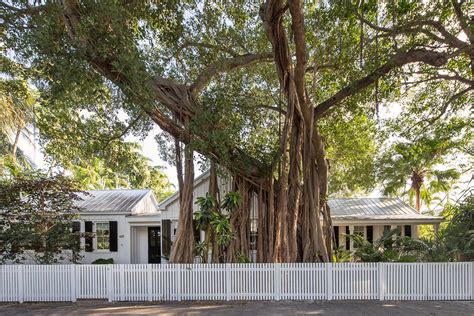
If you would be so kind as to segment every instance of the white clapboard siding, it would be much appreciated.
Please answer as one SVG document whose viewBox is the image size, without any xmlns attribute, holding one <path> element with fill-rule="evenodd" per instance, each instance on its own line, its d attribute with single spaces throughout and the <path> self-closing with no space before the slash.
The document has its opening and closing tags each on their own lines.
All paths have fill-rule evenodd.
<svg viewBox="0 0 474 316">
<path fill-rule="evenodd" d="M 262 263 L 240 264 L 140 264 L 96 265 L 0 265 L 0 301 L 6 302 L 43 301 L 75 301 L 79 299 L 107 299 L 111 301 L 170 301 L 193 300 L 474 300 L 474 262 L 460 262 L 458 263 L 292 263 L 280 264 Z"/>
</svg>

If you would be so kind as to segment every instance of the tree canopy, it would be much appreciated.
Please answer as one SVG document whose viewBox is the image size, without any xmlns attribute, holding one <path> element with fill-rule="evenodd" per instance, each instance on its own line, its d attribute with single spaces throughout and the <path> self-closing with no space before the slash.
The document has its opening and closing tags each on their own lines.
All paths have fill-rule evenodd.
<svg viewBox="0 0 474 316">
<path fill-rule="evenodd" d="M 424 133 L 427 128 L 466 115 L 466 103 L 472 98 L 474 63 L 474 34 L 467 1 L 326 1 L 312 2 L 269 0 L 259 4 L 253 1 L 108 1 L 88 1 L 30 2 L 18 0 L 0 4 L 4 47 L 4 56 L 11 56 L 34 74 L 34 80 L 49 111 L 48 122 L 59 114 L 64 130 L 84 124 L 84 114 L 97 117 L 97 124 L 91 129 L 108 131 L 112 137 L 134 130 L 148 130 L 154 122 L 178 143 L 184 144 L 184 184 L 181 202 L 182 213 L 187 219 L 179 230 L 190 230 L 193 168 L 191 161 L 195 151 L 227 168 L 234 174 L 243 197 L 252 196 L 247 191 L 257 192 L 268 210 L 261 225 L 268 256 L 262 261 L 330 260 L 332 233 L 327 197 L 331 194 L 370 190 L 374 185 L 374 154 L 379 145 L 375 136 L 378 117 L 386 111 L 400 106 L 401 114 L 394 124 L 406 128 L 395 130 L 400 137 Z M 246 234 L 242 233 L 242 240 L 234 240 L 230 247 L 246 255 Z M 248 228 L 247 215 L 236 212 L 234 224 Z M 177 251 L 189 246 L 190 238 L 178 238 Z M 126 124 L 116 122 L 121 111 L 127 117 Z M 106 156 L 118 159 L 111 146 Z M 66 141 L 82 142 L 78 137 Z"/>
</svg>

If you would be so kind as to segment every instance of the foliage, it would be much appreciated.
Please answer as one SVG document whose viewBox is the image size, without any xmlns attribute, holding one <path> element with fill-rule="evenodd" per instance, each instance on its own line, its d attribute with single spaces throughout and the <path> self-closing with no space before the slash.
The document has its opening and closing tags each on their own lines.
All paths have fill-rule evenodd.
<svg viewBox="0 0 474 316">
<path fill-rule="evenodd" d="M 209 235 L 215 236 L 215 240 L 218 246 L 221 247 L 224 253 L 232 240 L 234 238 L 230 222 L 230 217 L 232 213 L 241 203 L 241 197 L 239 193 L 231 191 L 225 195 L 222 202 L 220 203 L 207 193 L 205 197 L 197 197 L 195 204 L 199 205 L 199 210 L 194 213 L 194 218 L 197 228 L 206 232 L 206 240 L 210 243 Z M 206 253 L 210 246 L 209 244 L 199 243 L 196 247 L 196 253 L 200 250 Z"/>
<path fill-rule="evenodd" d="M 128 130 L 143 135 L 150 130 L 152 121 L 179 142 L 243 176 L 257 180 L 287 175 L 276 167 L 288 168 L 284 161 L 290 146 L 285 146 L 285 125 L 300 121 L 305 137 L 320 129 L 332 165 L 330 181 L 331 191 L 322 193 L 323 199 L 329 194 L 363 193 L 373 187 L 373 155 L 378 145 L 373 140 L 374 122 L 381 109 L 402 107 L 400 117 L 394 119 L 398 136 L 407 144 L 416 143 L 419 135 L 425 137 L 431 125 L 448 124 L 454 119 L 467 115 L 466 105 L 471 98 L 474 48 L 468 1 L 294 1 L 287 3 L 269 0 L 260 5 L 251 0 L 227 1 L 177 0 L 144 2 L 90 1 L 33 2 L 14 0 L 0 4 L 2 25 L 1 40 L 6 53 L 14 55 L 17 62 L 29 69 L 41 96 L 45 150 L 64 166 L 70 161 L 84 169 L 96 163 L 90 157 L 100 157 L 104 166 L 130 183 L 137 181 L 134 166 L 121 163 L 123 157 L 134 161 L 129 147 L 109 139 L 120 139 Z M 292 175 L 294 183 L 301 183 L 304 198 L 317 191 L 310 177 L 301 168 Z M 313 175 L 322 177 L 321 186 L 324 192 L 328 177 L 322 176 L 326 158 L 323 150 L 319 150 L 318 172 Z M 311 139 L 292 152 L 292 158 L 313 153 Z M 276 205 L 297 204 L 302 191 Z M 293 125 L 290 134 L 298 136 L 298 125 Z M 287 92 L 289 87 L 294 87 L 298 97 Z M 286 186 L 281 185 L 275 189 L 284 191 Z M 315 160 L 307 163 L 315 169 Z M 279 216 L 278 221 L 292 216 Z M 120 183 L 111 175 L 112 183 Z M 311 210 L 311 216 L 320 210 Z"/>
<path fill-rule="evenodd" d="M 447 168 L 443 166 L 447 159 L 461 147 L 471 138 L 470 133 L 467 129 L 466 122 L 463 121 L 451 124 L 439 126 L 434 130 L 432 135 L 420 136 L 416 140 L 403 142 L 401 141 L 395 143 L 384 152 L 378 163 L 378 177 L 384 188 L 384 194 L 397 196 L 405 194 L 409 194 L 412 205 L 414 197 L 418 198 L 422 201 L 429 207 L 434 195 L 441 192 L 446 193 L 460 176 L 460 172 L 454 168 Z M 408 181 L 410 183 L 408 190 L 406 189 Z"/>
<path fill-rule="evenodd" d="M 376 153 L 376 128 L 374 120 L 362 113 L 346 113 L 346 116 L 339 112 L 333 114 L 321 124 L 321 131 L 325 137 L 327 155 L 330 165 L 330 171 L 331 177 L 329 183 L 329 191 L 332 196 L 348 196 L 356 194 L 366 194 L 374 188 L 375 184 L 375 163 L 374 161 Z"/>
<path fill-rule="evenodd" d="M 410 238 L 411 237 L 400 236 L 400 229 L 396 228 L 385 232 L 379 239 L 372 242 L 367 241 L 364 237 L 359 234 L 350 235 L 349 237 L 353 241 L 355 249 L 353 253 L 355 259 L 365 262 L 409 262 L 422 261 L 424 257 L 419 255 L 424 253 L 428 250 L 428 246 L 423 241 Z"/>
<path fill-rule="evenodd" d="M 20 174 L 11 180 L 1 180 L 0 185 L 0 208 L 2 212 L 0 219 L 0 256 L 1 262 L 9 261 L 20 262 L 28 258 L 40 264 L 48 264 L 66 260 L 76 262 L 80 260 L 80 253 L 79 233 L 71 233 L 72 221 L 78 217 L 77 213 L 78 209 L 74 203 L 80 199 L 76 184 L 69 178 L 60 175 L 47 177 L 41 173 Z"/>
<path fill-rule="evenodd" d="M 90 263 L 93 264 L 114 264 L 114 262 L 113 258 L 107 258 L 109 259 L 101 258 L 100 258 L 95 260 L 94 261 Z"/>
<path fill-rule="evenodd" d="M 242 252 L 237 251 L 236 254 L 236 258 L 238 263 L 251 263 L 251 259 L 247 256 L 246 255 L 241 253 Z"/>
<path fill-rule="evenodd" d="M 200 257 L 202 261 L 204 261 L 207 248 L 206 243 L 202 241 L 198 242 L 196 242 L 195 246 L 195 250 L 196 256 Z"/>
<path fill-rule="evenodd" d="M 448 205 L 441 214 L 445 217 L 447 224 L 441 227 L 438 238 L 445 244 L 448 252 L 452 253 L 452 257 L 461 261 L 474 261 L 474 197 L 471 195 L 458 205 Z"/>
<path fill-rule="evenodd" d="M 351 252 L 350 250 L 346 250 L 345 247 L 341 246 L 334 251 L 333 256 L 333 262 L 340 263 L 347 262 L 351 262 L 352 260 Z"/>
</svg>

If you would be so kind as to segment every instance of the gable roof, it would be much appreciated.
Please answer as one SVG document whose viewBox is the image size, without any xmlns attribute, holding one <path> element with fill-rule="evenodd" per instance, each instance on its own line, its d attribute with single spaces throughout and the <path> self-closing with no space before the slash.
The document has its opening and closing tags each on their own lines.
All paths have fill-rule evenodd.
<svg viewBox="0 0 474 316">
<path fill-rule="evenodd" d="M 341 198 L 329 199 L 328 203 L 331 211 L 331 217 L 335 220 L 410 220 L 431 221 L 438 222 L 442 220 L 442 217 L 420 214 L 413 208 L 398 198 L 391 198 L 384 197 L 380 198 Z"/>
<path fill-rule="evenodd" d="M 179 190 L 178 190 L 158 204 L 160 209 L 165 209 L 165 207 L 169 205 L 179 198 Z M 208 169 L 194 179 L 193 188 L 194 190 L 202 181 L 207 181 L 210 176 L 210 169 Z"/>
<path fill-rule="evenodd" d="M 337 198 L 329 199 L 328 203 L 331 210 L 331 218 L 336 222 L 353 222 L 370 221 L 392 222 L 390 223 L 398 222 L 435 223 L 442 221 L 442 217 L 420 214 L 405 202 L 398 198 L 391 198 L 387 197 L 373 198 L 363 197 L 365 198 Z M 178 191 L 159 204 L 159 208 L 164 211 L 174 202 L 178 199 L 179 193 Z M 209 169 L 194 179 L 194 190 L 203 182 L 207 181 L 210 175 Z"/>
<path fill-rule="evenodd" d="M 115 190 L 94 190 L 84 191 L 89 194 L 81 194 L 82 201 L 77 201 L 75 206 L 81 208 L 81 212 L 89 212 L 132 213 L 136 211 L 141 201 L 149 196 L 151 197 L 155 212 L 158 208 L 158 204 L 151 189 L 117 189 Z"/>
</svg>

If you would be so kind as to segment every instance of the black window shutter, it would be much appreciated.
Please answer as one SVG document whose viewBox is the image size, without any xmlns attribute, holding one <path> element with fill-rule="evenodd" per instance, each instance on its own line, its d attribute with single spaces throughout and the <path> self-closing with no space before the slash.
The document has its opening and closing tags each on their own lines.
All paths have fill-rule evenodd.
<svg viewBox="0 0 474 316">
<path fill-rule="evenodd" d="M 162 251 L 163 255 L 168 256 L 169 256 L 171 249 L 171 220 L 166 219 L 168 220 L 162 220 Z"/>
<path fill-rule="evenodd" d="M 373 243 L 373 226 L 367 226 L 366 229 L 367 234 L 367 238 L 366 238 L 368 242 Z"/>
<path fill-rule="evenodd" d="M 117 221 L 110 221 L 109 224 L 110 235 L 109 246 L 109 250 L 113 252 L 116 252 L 118 249 L 118 236 L 117 225 Z"/>
<path fill-rule="evenodd" d="M 92 235 L 93 229 L 93 223 L 90 221 L 86 221 L 85 224 L 85 251 L 88 252 L 92 252 L 93 250 L 93 233 Z"/>
<path fill-rule="evenodd" d="M 411 237 L 412 235 L 411 225 L 405 225 L 404 228 L 404 235 L 408 237 Z"/>
<path fill-rule="evenodd" d="M 72 233 L 73 235 L 77 235 L 77 239 L 75 241 L 77 247 L 79 248 L 80 246 L 80 222 L 78 221 L 73 221 L 72 224 Z"/>
<path fill-rule="evenodd" d="M 350 231 L 349 226 L 346 226 L 346 250 L 349 250 L 350 248 L 350 237 L 349 239 Z"/>
<path fill-rule="evenodd" d="M 73 221 L 72 224 L 72 232 L 75 233 L 80 232 L 80 222 L 78 221 Z"/>
<path fill-rule="evenodd" d="M 339 248 L 339 226 L 334 226 L 334 232 L 335 240 L 336 248 Z"/>
</svg>

